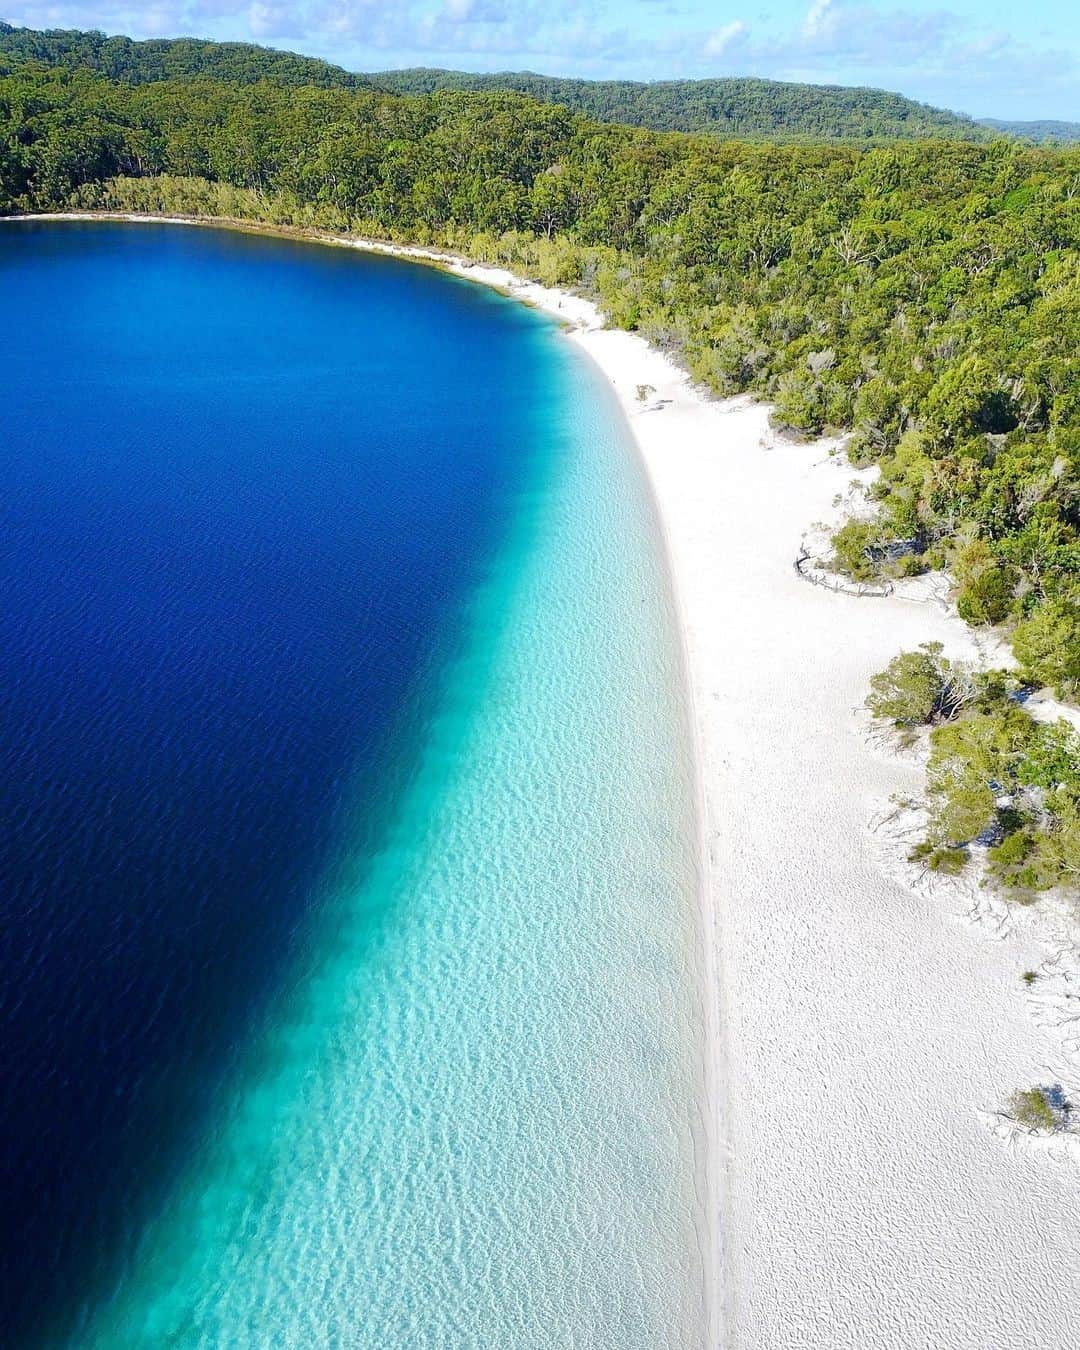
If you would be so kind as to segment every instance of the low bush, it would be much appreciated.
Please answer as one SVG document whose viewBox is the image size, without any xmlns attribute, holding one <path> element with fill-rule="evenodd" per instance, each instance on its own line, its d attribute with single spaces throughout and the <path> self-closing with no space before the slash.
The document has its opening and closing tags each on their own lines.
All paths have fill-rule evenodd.
<svg viewBox="0 0 1080 1350">
<path fill-rule="evenodd" d="M 831 540 L 834 552 L 833 564 L 836 570 L 856 581 L 871 581 L 880 574 L 882 551 L 885 543 L 881 527 L 877 522 L 853 519 L 848 521 L 833 535 Z"/>
<path fill-rule="evenodd" d="M 1069 700 L 1080 698 L 1080 592 L 1072 596 L 1047 601 L 1028 618 L 1018 624 L 1013 637 L 1013 645 L 1024 678 L 1034 684 L 1052 686 L 1059 697 Z"/>
<path fill-rule="evenodd" d="M 910 856 L 935 871 L 954 873 L 966 864 L 970 844 L 986 844 L 989 874 L 1022 902 L 1049 888 L 1080 888 L 1080 733 L 1063 719 L 1051 724 L 1036 722 L 1014 697 L 1008 676 L 1001 672 L 979 673 L 944 659 L 940 644 L 925 644 L 914 652 L 902 653 L 872 680 L 867 705 L 875 718 L 886 719 L 913 737 L 918 726 L 931 726 L 927 772 L 927 835 Z"/>
<path fill-rule="evenodd" d="M 909 854 L 909 861 L 921 863 L 931 871 L 947 875 L 958 875 L 969 861 L 969 854 L 966 848 L 941 846 L 925 841 L 915 846 Z"/>
<path fill-rule="evenodd" d="M 1007 1107 L 1009 1115 L 1019 1124 L 1030 1131 L 1038 1133 L 1053 1133 L 1066 1129 L 1072 1109 L 1059 1085 L 1039 1086 L 1015 1092 L 1009 1099 Z"/>
<path fill-rule="evenodd" d="M 914 652 L 901 653 L 881 672 L 871 678 L 871 691 L 865 702 L 873 716 L 900 726 L 924 725 L 954 717 L 976 692 L 976 682 L 968 668 L 956 665 L 943 656 L 942 643 L 924 643 Z"/>
</svg>

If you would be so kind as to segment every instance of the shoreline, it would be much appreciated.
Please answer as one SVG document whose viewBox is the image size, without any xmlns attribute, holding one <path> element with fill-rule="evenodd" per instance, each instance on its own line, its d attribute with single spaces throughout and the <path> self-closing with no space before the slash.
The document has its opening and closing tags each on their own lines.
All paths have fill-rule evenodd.
<svg viewBox="0 0 1080 1350">
<path fill-rule="evenodd" d="M 717 1121 L 721 1105 L 719 1072 L 723 1041 L 716 1021 L 722 984 L 716 974 L 716 914 L 711 900 L 706 793 L 702 769 L 697 684 L 693 677 L 688 625 L 674 564 L 668 519 L 658 493 L 654 474 L 632 420 L 641 407 L 632 404 L 589 337 L 604 330 L 604 318 L 593 303 L 573 294 L 523 280 L 506 270 L 436 250 L 233 219 L 131 213 L 80 211 L 0 217 L 2 221 L 113 221 L 218 228 L 351 249 L 435 267 L 461 279 L 483 285 L 546 314 L 561 324 L 565 335 L 608 383 L 615 385 L 616 398 L 638 458 L 658 536 L 657 543 L 666 578 L 683 681 L 691 759 L 699 877 L 697 939 L 703 976 L 704 1087 L 700 1131 L 704 1137 L 703 1158 L 694 1178 L 699 1186 L 704 1249 L 702 1263 L 706 1273 L 705 1342 L 710 1350 L 731 1343 L 721 1331 L 735 1296 L 721 1253 L 717 1167 Z"/>
<path fill-rule="evenodd" d="M 709 1345 L 935 1346 L 968 1350 L 1009 1340 L 1055 1345 L 1080 1341 L 1080 1312 L 1068 1300 L 1080 1266 L 1079 1173 L 1026 1149 L 1006 1149 L 980 1116 L 1053 1063 L 1053 1038 L 1030 1018 L 1020 974 L 1046 960 L 1045 945 L 1023 930 L 995 943 L 938 897 L 920 895 L 884 866 L 869 827 L 877 806 L 917 784 L 917 766 L 868 742 L 858 715 L 869 677 L 900 650 L 937 638 L 951 656 L 971 657 L 977 640 L 953 612 L 900 595 L 865 600 L 806 585 L 791 568 L 801 537 L 812 521 L 828 517 L 855 472 L 828 442 L 792 445 L 771 432 L 767 407 L 744 398 L 714 403 L 695 390 L 686 374 L 637 335 L 608 329 L 591 301 L 434 250 L 213 219 L 98 213 L 63 213 L 10 219 L 97 219 L 239 228 L 409 259 L 497 289 L 554 317 L 613 387 L 638 449 L 653 499 L 683 651 L 701 836 L 703 966 L 706 994 L 705 1189 L 713 1292 L 708 1311 Z"/>
</svg>

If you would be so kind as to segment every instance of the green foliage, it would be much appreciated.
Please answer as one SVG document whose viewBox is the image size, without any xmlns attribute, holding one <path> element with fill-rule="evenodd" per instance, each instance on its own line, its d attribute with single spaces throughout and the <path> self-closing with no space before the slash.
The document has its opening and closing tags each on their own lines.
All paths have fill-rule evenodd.
<svg viewBox="0 0 1080 1350">
<path fill-rule="evenodd" d="M 1001 563 L 987 541 L 979 537 L 956 554 L 953 566 L 953 574 L 958 585 L 957 608 L 962 619 L 973 625 L 990 625 L 1000 623 L 1008 615 L 1013 598 L 1016 580 L 1012 569 Z"/>
<path fill-rule="evenodd" d="M 901 653 L 872 680 L 867 705 L 873 715 L 905 729 L 930 724 L 930 751 L 927 768 L 927 836 L 909 856 L 937 871 L 956 871 L 967 862 L 970 843 L 985 843 L 990 874 L 1020 897 L 1055 887 L 1076 888 L 1080 882 L 1080 732 L 1063 719 L 1051 724 L 1036 722 L 1013 697 L 1011 678 L 1004 672 L 977 672 L 943 657 L 940 643 L 926 643 L 916 651 Z"/>
<path fill-rule="evenodd" d="M 1003 838 L 1002 842 L 989 850 L 989 855 L 998 871 L 1003 875 L 1008 875 L 1020 867 L 1032 851 L 1032 838 L 1024 829 L 1017 829 Z"/>
<path fill-rule="evenodd" d="M 1076 142 L 1080 140 L 1080 123 L 1049 119 L 1021 121 L 984 118 L 979 120 L 979 124 L 1004 135 L 1009 135 L 1038 142 L 1047 141 Z"/>
<path fill-rule="evenodd" d="M 902 653 L 893 659 L 885 670 L 871 678 L 871 694 L 865 700 L 873 717 L 890 721 L 899 726 L 918 726 L 955 717 L 974 692 L 973 678 L 964 668 L 957 668 L 943 654 L 942 643 L 932 642 L 921 645 L 917 651 Z"/>
<path fill-rule="evenodd" d="M 352 75 L 340 68 L 317 59 L 246 44 L 203 41 L 188 38 L 135 41 L 121 36 L 109 37 L 98 31 L 56 30 L 41 32 L 0 23 L 0 55 L 14 62 L 36 62 L 45 65 L 88 70 L 114 80 L 132 84 L 198 77 L 208 77 L 248 84 L 267 78 L 287 85 L 356 88 L 365 82 L 364 77 Z"/>
<path fill-rule="evenodd" d="M 993 826 L 996 816 L 996 801 L 993 789 L 979 773 L 967 766 L 951 762 L 938 764 L 927 780 L 931 810 L 928 838 L 938 846 L 957 845 L 978 839 Z"/>
<path fill-rule="evenodd" d="M 995 707 L 974 709 L 967 716 L 936 728 L 931 735 L 930 773 L 938 763 L 945 769 L 951 764 L 960 762 L 969 767 L 980 777 L 1000 784 L 1003 791 L 1014 778 L 1019 767 L 1026 762 L 1025 753 L 1040 734 L 1040 727 L 1024 710 L 1009 699 L 1004 699 Z"/>
<path fill-rule="evenodd" d="M 1068 1122 L 1069 1109 L 1059 1088 L 1049 1088 L 1040 1086 L 1024 1090 L 1019 1090 L 1010 1097 L 1007 1108 L 1010 1115 L 1018 1124 L 1033 1132 L 1052 1133 L 1064 1129 Z"/>
<path fill-rule="evenodd" d="M 1052 599 L 1035 610 L 1029 618 L 1018 624 L 1013 637 L 1013 645 L 1024 677 L 1034 684 L 1052 686 L 1060 697 L 1075 700 L 1080 692 L 1080 592 L 1073 595 Z"/>
<path fill-rule="evenodd" d="M 779 376 L 776 387 L 774 417 L 779 426 L 810 436 L 821 434 L 828 421 L 828 386 L 820 380 L 810 368 L 785 371 Z"/>
<path fill-rule="evenodd" d="M 210 42 L 186 39 L 136 41 L 95 32 L 59 31 L 39 32 L 0 23 L 0 59 L 89 70 L 128 85 L 205 77 L 245 84 L 266 80 L 284 85 L 350 89 L 372 88 L 403 95 L 428 96 L 439 92 L 482 93 L 514 92 L 544 103 L 561 105 L 594 119 L 666 131 L 702 132 L 730 138 L 746 138 L 878 141 L 936 136 L 988 142 L 995 133 L 971 119 L 881 90 L 822 86 L 744 78 L 668 81 L 644 83 L 551 78 L 527 72 L 484 74 L 428 69 L 399 70 L 361 76 L 317 59 L 247 44 Z"/>
<path fill-rule="evenodd" d="M 833 548 L 833 564 L 838 571 L 857 581 L 871 581 L 881 572 L 880 558 L 885 539 L 880 524 L 876 521 L 868 521 L 854 518 L 849 520 L 833 534 L 831 541 Z"/>
<path fill-rule="evenodd" d="M 1053 792 L 1072 782 L 1080 771 L 1080 733 L 1062 718 L 1055 723 L 1040 725 L 1027 745 L 1017 773 L 1024 784 Z"/>
<path fill-rule="evenodd" d="M 540 101 L 565 105 L 594 119 L 670 131 L 705 132 L 729 138 L 890 140 L 927 136 L 945 136 L 975 140 L 989 139 L 994 133 L 969 119 L 880 90 L 784 83 L 752 78 L 733 78 L 650 82 L 594 81 L 548 77 L 526 72 L 483 74 L 427 69 L 389 71 L 368 77 L 374 85 L 402 94 L 427 94 L 444 90 L 483 92 L 513 90 Z"/>
<path fill-rule="evenodd" d="M 985 836 L 993 839 L 987 855 L 991 874 L 1003 884 L 1018 891 L 1036 892 L 1059 886 L 1074 888 L 1080 883 L 1080 734 L 1063 720 L 1051 725 L 1038 723 L 1003 693 L 989 692 L 953 722 L 938 727 L 931 734 L 931 752 L 927 772 L 929 817 L 927 843 L 935 847 L 962 845 Z"/>
<path fill-rule="evenodd" d="M 921 863 L 933 872 L 951 876 L 958 875 L 971 859 L 966 848 L 935 845 L 926 841 L 915 846 L 909 855 L 909 861 Z"/>
</svg>

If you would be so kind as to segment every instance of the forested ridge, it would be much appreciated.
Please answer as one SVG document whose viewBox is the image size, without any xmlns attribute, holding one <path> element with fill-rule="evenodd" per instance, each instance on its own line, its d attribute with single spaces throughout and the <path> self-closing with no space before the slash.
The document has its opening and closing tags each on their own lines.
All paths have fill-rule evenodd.
<svg viewBox="0 0 1080 1350">
<path fill-rule="evenodd" d="M 981 118 L 979 124 L 999 134 L 1014 136 L 1039 142 L 1055 142 L 1068 143 L 1080 141 L 1080 123 L 1049 119 L 1026 121 Z"/>
<path fill-rule="evenodd" d="M 623 123 L 655 129 L 710 133 L 725 137 L 758 139 L 875 140 L 938 135 L 987 140 L 994 134 L 970 119 L 877 89 L 831 87 L 743 78 L 668 81 L 648 83 L 559 79 L 523 72 L 484 75 L 422 68 L 361 76 L 314 58 L 252 45 L 183 39 L 140 41 L 75 30 L 37 31 L 0 24 L 0 60 L 89 69 L 110 79 L 133 84 L 204 76 L 249 84 L 263 79 L 283 84 L 356 89 L 370 87 L 403 94 L 427 94 L 443 90 L 523 93 L 538 101 L 561 104 L 597 120 Z"/>
<path fill-rule="evenodd" d="M 135 40 L 122 36 L 108 36 L 98 31 L 62 30 L 41 31 L 16 27 L 0 21 L 0 69 L 32 62 L 47 66 L 89 70 L 115 81 L 138 84 L 174 79 L 209 77 L 245 84 L 268 80 L 291 86 L 308 85 L 323 87 L 354 88 L 366 83 L 365 79 L 319 59 L 251 44 L 215 42 L 190 38 Z"/>
<path fill-rule="evenodd" d="M 849 428 L 851 457 L 880 467 L 873 514 L 845 526 L 836 537 L 837 565 L 857 577 L 947 567 L 956 579 L 959 612 L 971 625 L 1005 624 L 1012 636 L 1021 679 L 1076 700 L 1080 683 L 1080 149 L 936 139 L 863 148 L 848 144 L 755 144 L 597 123 L 560 106 L 505 92 L 399 96 L 381 91 L 201 79 L 132 84 L 29 64 L 0 79 L 0 211 L 71 207 L 188 212 L 438 245 L 594 296 L 614 324 L 636 330 L 683 361 L 697 378 L 719 395 L 751 391 L 774 402 L 777 421 L 801 434 Z M 1080 776 L 1074 772 L 1071 804 L 1074 839 L 1080 827 Z M 1069 740 L 1053 762 L 1069 762 Z"/>
<path fill-rule="evenodd" d="M 415 68 L 371 75 L 372 83 L 396 93 L 423 94 L 449 90 L 481 92 L 510 91 L 526 94 L 538 101 L 561 104 L 599 121 L 608 121 L 660 130 L 694 132 L 741 139 L 885 140 L 937 136 L 990 140 L 992 133 L 970 119 L 881 90 L 798 84 L 751 78 L 728 78 L 649 82 L 599 81 L 555 78 L 524 72 L 482 74 Z"/>
</svg>

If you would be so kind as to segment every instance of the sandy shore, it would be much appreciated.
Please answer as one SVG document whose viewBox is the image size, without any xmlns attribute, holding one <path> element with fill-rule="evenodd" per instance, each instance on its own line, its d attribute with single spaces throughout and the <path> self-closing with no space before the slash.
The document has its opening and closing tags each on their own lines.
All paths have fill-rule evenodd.
<svg viewBox="0 0 1080 1350">
<path fill-rule="evenodd" d="M 921 895 L 898 879 L 870 825 L 895 793 L 919 789 L 920 767 L 869 739 L 861 708 L 870 677 L 898 651 L 937 637 L 954 656 L 976 655 L 971 630 L 934 599 L 836 595 L 798 579 L 792 563 L 807 526 L 829 516 L 855 474 L 828 443 L 792 446 L 770 432 L 767 409 L 746 399 L 717 404 L 700 396 L 676 367 L 634 335 L 606 330 L 590 304 L 475 265 L 458 271 L 509 290 L 576 326 L 569 335 L 612 380 L 642 452 L 661 512 L 685 629 L 705 806 L 714 967 L 716 1176 L 719 1254 L 716 1342 L 756 1350 L 860 1348 L 959 1350 L 1080 1344 L 1080 1170 L 1074 1158 L 1003 1145 L 987 1121 L 1014 1089 L 1067 1075 L 1058 1027 L 1039 1024 L 1020 976 L 1054 959 L 1052 930 L 973 924 L 958 892 Z"/>
<path fill-rule="evenodd" d="M 974 923 L 956 895 L 911 888 L 871 825 L 894 793 L 918 789 L 920 767 L 869 738 L 860 709 L 870 676 L 900 650 L 937 637 L 952 655 L 971 655 L 971 632 L 942 604 L 897 596 L 874 600 L 834 594 L 798 579 L 791 564 L 808 525 L 831 515 L 854 473 L 825 443 L 794 447 L 769 430 L 767 408 L 742 400 L 716 404 L 699 396 L 679 370 L 634 335 L 605 330 L 591 303 L 517 280 L 498 269 L 454 263 L 431 251 L 354 245 L 434 261 L 552 312 L 614 384 L 641 451 L 660 509 L 684 627 L 697 726 L 708 862 L 706 908 L 714 1031 L 712 1193 L 718 1247 L 713 1342 L 746 1350 L 916 1350 L 998 1350 L 1031 1345 L 1056 1350 L 1080 1344 L 1080 1169 L 1075 1158 L 1001 1139 L 993 1114 L 1015 1088 L 1067 1077 L 1059 1016 L 1039 1017 L 1020 975 L 1065 958 L 1050 932 L 1033 923 Z M 1066 998 L 1080 997 L 1069 967 Z"/>
</svg>

